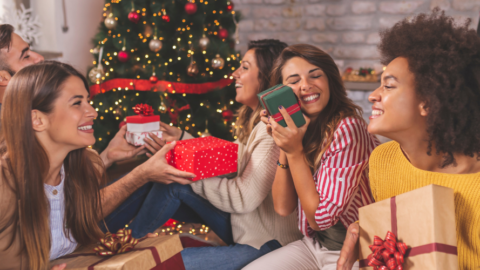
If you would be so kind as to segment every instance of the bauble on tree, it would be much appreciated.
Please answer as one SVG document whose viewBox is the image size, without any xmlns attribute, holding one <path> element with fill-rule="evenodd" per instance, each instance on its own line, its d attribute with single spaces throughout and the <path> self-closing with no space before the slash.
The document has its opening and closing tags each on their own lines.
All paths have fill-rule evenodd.
<svg viewBox="0 0 480 270">
<path fill-rule="evenodd" d="M 128 19 L 132 22 L 136 24 L 137 23 L 140 21 L 140 15 L 134 10 L 132 10 L 128 15 Z"/>
<path fill-rule="evenodd" d="M 129 56 L 128 52 L 124 51 L 120 51 L 118 54 L 118 60 L 123 63 L 127 62 L 129 60 Z"/>
<path fill-rule="evenodd" d="M 195 3 L 189 2 L 185 5 L 185 11 L 188 15 L 192 15 L 196 13 L 197 9 L 197 5 Z"/>
<path fill-rule="evenodd" d="M 227 121 L 231 121 L 233 119 L 233 115 L 234 116 L 232 111 L 230 110 L 224 110 L 222 113 L 222 117 Z"/>
<path fill-rule="evenodd" d="M 224 39 L 228 38 L 229 35 L 228 30 L 227 30 L 223 28 L 222 28 L 218 30 L 218 36 L 220 39 Z"/>
</svg>

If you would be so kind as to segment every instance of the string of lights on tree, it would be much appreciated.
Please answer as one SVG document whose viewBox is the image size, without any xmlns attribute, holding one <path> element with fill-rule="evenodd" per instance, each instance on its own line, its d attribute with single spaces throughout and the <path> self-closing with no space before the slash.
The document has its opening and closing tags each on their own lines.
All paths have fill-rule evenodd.
<svg viewBox="0 0 480 270">
<path fill-rule="evenodd" d="M 90 50 L 94 57 L 93 66 L 87 74 L 91 82 L 91 103 L 99 114 L 94 126 L 96 140 L 95 149 L 102 150 L 119 129 L 119 125 L 126 116 L 134 114 L 132 109 L 136 104 L 145 103 L 156 109 L 162 121 L 184 129 L 193 135 L 200 136 L 212 135 L 220 138 L 232 140 L 232 132 L 235 125 L 233 112 L 240 106 L 235 101 L 235 91 L 231 74 L 239 65 L 239 54 L 233 47 L 239 42 L 237 28 L 240 15 L 234 11 L 234 3 L 227 0 L 106 0 L 103 10 L 104 21 L 100 24 L 98 32 L 94 39 L 94 48 Z M 124 79 L 128 79 L 126 86 Z"/>
</svg>

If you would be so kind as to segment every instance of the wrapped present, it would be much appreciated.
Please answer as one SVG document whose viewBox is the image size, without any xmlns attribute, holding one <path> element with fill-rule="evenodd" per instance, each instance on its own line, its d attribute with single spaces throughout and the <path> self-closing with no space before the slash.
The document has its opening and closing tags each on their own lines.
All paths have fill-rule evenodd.
<svg viewBox="0 0 480 270">
<path fill-rule="evenodd" d="M 96 254 L 99 253 L 97 245 L 87 246 L 78 250 L 75 252 L 50 262 L 50 267 L 64 263 L 68 264 L 65 269 L 72 270 L 110 270 L 117 269 L 126 270 L 153 269 L 178 253 L 183 250 L 182 244 L 178 235 L 168 235 L 142 239 L 128 252 L 105 256 L 100 256 Z M 96 247 L 96 252 L 92 249 Z"/>
<path fill-rule="evenodd" d="M 160 131 L 156 130 L 158 131 L 142 132 L 133 132 L 127 131 L 125 137 L 128 143 L 129 143 L 135 146 L 140 146 L 145 144 L 144 138 L 151 138 L 149 134 L 149 133 L 153 133 L 155 135 L 159 138 L 162 138 L 162 131 Z"/>
<path fill-rule="evenodd" d="M 132 132 L 141 132 L 160 131 L 160 115 L 154 115 L 152 107 L 146 104 L 139 104 L 133 107 L 134 111 L 137 115 L 133 116 L 126 116 L 127 131 Z"/>
<path fill-rule="evenodd" d="M 301 110 L 300 104 L 295 94 L 291 88 L 284 85 L 280 84 L 266 90 L 262 92 L 257 95 L 259 99 L 262 106 L 273 119 L 285 128 L 287 125 L 281 114 L 279 110 L 279 106 L 283 106 L 287 111 L 290 116 L 291 116 L 297 127 L 303 126 L 306 122 L 304 118 L 303 114 Z"/>
<path fill-rule="evenodd" d="M 216 176 L 232 173 L 237 171 L 238 145 L 234 143 L 210 136 L 206 137 L 185 140 L 177 141 L 173 150 L 166 154 L 166 158 L 168 163 L 182 171 L 194 173 L 197 176 L 191 180 L 194 181 Z"/>
<path fill-rule="evenodd" d="M 387 270 L 391 269 L 400 270 L 414 269 L 423 270 L 433 269 L 440 270 L 453 270 L 458 269 L 456 230 L 454 202 L 454 193 L 452 189 L 436 185 L 430 185 L 360 208 L 359 212 L 360 232 L 359 236 L 360 248 L 360 269 L 370 269 Z"/>
</svg>

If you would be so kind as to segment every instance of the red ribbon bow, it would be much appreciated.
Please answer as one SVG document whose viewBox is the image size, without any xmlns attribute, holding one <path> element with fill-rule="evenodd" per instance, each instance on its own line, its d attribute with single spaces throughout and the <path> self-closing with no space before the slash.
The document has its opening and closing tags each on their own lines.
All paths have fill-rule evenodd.
<svg viewBox="0 0 480 270">
<path fill-rule="evenodd" d="M 153 109 L 150 105 L 146 104 L 137 104 L 133 109 L 136 114 L 141 114 L 145 116 L 149 116 L 153 115 L 154 110 Z"/>
<path fill-rule="evenodd" d="M 107 256 L 112 255 L 129 252 L 133 249 L 138 242 L 138 239 L 133 238 L 131 235 L 132 230 L 124 228 L 118 230 L 116 234 L 114 234 L 107 232 L 104 237 L 100 239 L 100 244 L 96 247 L 94 249 L 99 256 Z"/>
<path fill-rule="evenodd" d="M 403 270 L 402 264 L 404 263 L 404 256 L 407 250 L 407 246 L 405 243 L 397 242 L 396 237 L 392 232 L 388 231 L 384 242 L 379 236 L 374 236 L 374 244 L 369 246 L 373 253 L 367 257 L 368 262 L 368 266 L 373 266 L 374 270 Z"/>
</svg>

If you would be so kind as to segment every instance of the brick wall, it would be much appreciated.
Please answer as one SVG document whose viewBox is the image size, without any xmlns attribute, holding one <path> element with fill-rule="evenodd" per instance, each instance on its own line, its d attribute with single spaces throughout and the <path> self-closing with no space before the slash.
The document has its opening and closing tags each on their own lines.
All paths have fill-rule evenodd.
<svg viewBox="0 0 480 270">
<path fill-rule="evenodd" d="M 388 28 L 404 18 L 411 17 L 416 14 L 429 11 L 437 6 L 446 11 L 447 15 L 453 16 L 458 23 L 462 23 L 468 18 L 472 19 L 471 29 L 475 29 L 478 23 L 480 8 L 480 0 L 407 0 L 403 1 L 381 0 L 242 0 L 232 0 L 236 10 L 242 11 L 243 17 L 239 24 L 239 37 L 240 43 L 236 46 L 243 54 L 246 50 L 248 41 L 267 38 L 274 38 L 282 40 L 288 44 L 305 43 L 315 45 L 330 54 L 335 60 L 341 71 L 348 67 L 352 67 L 356 69 L 360 67 L 371 67 L 380 72 L 383 66 L 379 64 L 377 46 L 380 40 L 378 32 L 382 29 Z M 368 101 L 368 97 L 371 91 L 358 91 L 354 89 L 348 89 L 348 94 L 351 99 L 363 108 L 366 121 L 371 112 L 371 105 Z"/>
<path fill-rule="evenodd" d="M 354 0 L 232 0 L 237 10 L 242 12 L 243 18 L 239 25 L 240 44 L 236 47 L 245 53 L 248 41 L 267 38 L 277 38 L 289 44 L 302 43 L 308 43 L 319 47 L 333 56 L 341 69 L 351 66 L 355 68 L 369 66 L 380 70 L 382 66 L 378 64 L 378 54 L 376 46 L 379 42 L 379 30 L 392 26 L 401 19 L 423 12 L 427 12 L 438 5 L 459 22 L 471 18 L 473 22 L 471 27 L 476 28 L 479 18 L 480 0 L 409 0 L 405 1 L 367 0 L 358 1 Z"/>
</svg>

